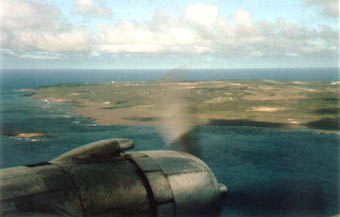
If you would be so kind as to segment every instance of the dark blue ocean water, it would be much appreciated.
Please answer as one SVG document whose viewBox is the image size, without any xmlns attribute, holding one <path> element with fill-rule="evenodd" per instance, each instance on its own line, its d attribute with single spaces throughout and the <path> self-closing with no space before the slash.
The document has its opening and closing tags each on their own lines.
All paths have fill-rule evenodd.
<svg viewBox="0 0 340 217">
<path fill-rule="evenodd" d="M 178 79 L 189 80 L 217 80 L 240 79 L 253 80 L 251 79 L 264 80 L 282 80 L 305 81 L 338 81 L 340 80 L 338 68 L 292 68 L 288 69 L 199 69 L 201 70 L 189 69 L 161 70 L 152 69 L 154 70 L 4 70 L 0 71 L 0 78 L 2 89 L 9 89 L 36 87 L 43 85 L 49 85 L 68 82 L 78 83 L 112 81 L 139 81 L 158 80 L 163 78 L 170 74 Z"/>
<path fill-rule="evenodd" d="M 314 130 L 306 129 L 279 129 L 241 126 L 201 126 L 193 129 L 191 133 L 191 140 L 200 148 L 200 157 L 211 167 L 219 182 L 226 184 L 229 190 L 228 198 L 224 201 L 222 216 L 332 216 L 339 213 L 339 136 L 330 134 L 314 134 Z M 167 71 L 92 71 L 18 71 L 1 71 L 0 115 L 1 131 L 40 132 L 46 134 L 47 138 L 37 139 L 24 139 L 20 140 L 5 136 L 0 136 L 0 168 L 8 167 L 50 160 L 67 151 L 79 146 L 93 141 L 115 137 L 124 137 L 134 140 L 136 146 L 135 150 L 168 149 L 174 149 L 165 145 L 156 126 L 98 126 L 92 121 L 76 114 L 72 110 L 72 104 L 47 102 L 26 97 L 18 89 L 68 82 L 84 83 L 117 80 L 155 80 L 164 77 Z M 261 71 L 230 71 L 214 70 L 209 73 L 203 70 L 196 72 L 192 70 L 188 70 L 185 75 L 187 80 L 255 79 L 290 80 L 316 80 L 339 81 L 337 69 L 292 70 L 288 71 L 278 69 L 273 71 L 268 70 Z"/>
</svg>

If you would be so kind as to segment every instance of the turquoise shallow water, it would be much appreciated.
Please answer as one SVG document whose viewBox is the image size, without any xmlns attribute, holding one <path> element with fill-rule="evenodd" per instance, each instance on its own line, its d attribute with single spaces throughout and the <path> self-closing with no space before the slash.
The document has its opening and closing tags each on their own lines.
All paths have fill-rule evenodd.
<svg viewBox="0 0 340 217">
<path fill-rule="evenodd" d="M 201 126 L 193 129 L 190 135 L 190 140 L 199 148 L 199 155 L 211 168 L 219 181 L 227 185 L 230 193 L 224 203 L 222 216 L 331 216 L 339 212 L 339 136 L 328 134 L 313 134 L 314 130 L 305 129 L 295 130 L 240 126 Z M 157 128 L 153 126 L 98 126 L 92 121 L 72 112 L 72 104 L 47 102 L 26 97 L 21 93 L 14 90 L 2 92 L 1 97 L 2 130 L 10 131 L 15 130 L 21 132 L 42 132 L 48 136 L 44 139 L 24 139 L 20 140 L 5 136 L 1 136 L 1 156 L 0 167 L 4 168 L 50 160 L 67 151 L 79 146 L 93 141 L 117 137 L 131 138 L 136 144 L 135 150 L 174 149 L 174 147 L 165 146 Z"/>
<path fill-rule="evenodd" d="M 229 194 L 223 204 L 222 217 L 256 216 L 321 216 L 332 216 L 339 213 L 339 191 L 340 187 L 339 172 L 339 136 L 330 134 L 313 134 L 314 130 L 304 129 L 294 130 L 241 126 L 201 126 L 193 129 L 190 135 L 190 139 L 196 146 L 200 156 L 214 172 L 219 182 L 226 184 L 229 190 Z M 4 168 L 50 160 L 69 150 L 84 144 L 98 140 L 116 137 L 122 137 L 134 140 L 136 146 L 135 150 L 174 149 L 174 147 L 165 146 L 157 128 L 153 126 L 98 126 L 92 121 L 72 112 L 72 104 L 47 102 L 26 97 L 16 89 L 26 88 L 65 82 L 94 82 L 116 80 L 134 80 L 143 79 L 148 80 L 159 79 L 160 75 L 155 72 L 149 73 L 146 78 L 142 72 L 121 72 L 114 74 L 110 72 L 103 72 L 94 78 L 91 70 L 80 74 L 76 72 L 13 71 L 0 73 L 2 88 L 0 92 L 0 131 L 39 132 L 46 134 L 47 138 L 37 139 L 24 139 L 20 140 L 5 136 L 0 136 L 0 168 Z M 214 71 L 213 76 L 201 70 L 199 79 L 236 79 L 245 78 L 249 79 L 318 80 L 338 80 L 338 70 L 332 69 L 329 73 L 315 70 L 311 72 L 304 70 L 300 72 L 292 70 L 287 72 L 278 70 L 274 73 L 267 70 L 261 73 L 236 71 L 232 72 Z"/>
</svg>

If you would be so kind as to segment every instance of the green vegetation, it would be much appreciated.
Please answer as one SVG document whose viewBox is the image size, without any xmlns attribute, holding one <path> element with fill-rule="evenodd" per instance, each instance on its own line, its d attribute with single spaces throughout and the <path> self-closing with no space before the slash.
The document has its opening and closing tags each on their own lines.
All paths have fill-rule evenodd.
<svg viewBox="0 0 340 217">
<path fill-rule="evenodd" d="M 196 124 L 237 124 L 250 124 L 262 126 L 272 126 L 264 123 L 275 123 L 273 126 L 302 127 L 308 127 L 322 129 L 339 129 L 339 89 L 339 85 L 328 82 L 302 82 L 282 81 L 234 80 L 232 81 L 208 81 L 186 82 L 182 81 L 124 82 L 111 82 L 95 84 L 65 84 L 36 89 L 33 97 L 56 101 L 78 103 L 78 111 L 82 114 L 93 118 L 100 123 L 102 118 L 111 119 L 111 122 L 106 120 L 105 124 L 116 124 L 117 119 L 133 121 L 148 124 L 157 121 L 165 109 L 173 104 L 181 104 L 186 105 L 179 111 L 190 115 Z M 91 107 L 91 111 L 84 112 Z"/>
</svg>

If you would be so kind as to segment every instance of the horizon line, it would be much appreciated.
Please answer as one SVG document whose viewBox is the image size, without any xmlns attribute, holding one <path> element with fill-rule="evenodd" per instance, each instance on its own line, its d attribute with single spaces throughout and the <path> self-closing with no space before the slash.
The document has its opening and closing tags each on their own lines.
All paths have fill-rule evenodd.
<svg viewBox="0 0 340 217">
<path fill-rule="evenodd" d="M 101 68 L 1 68 L 0 66 L 0 71 L 9 70 L 101 70 L 105 71 L 110 70 L 158 70 L 240 70 L 253 69 L 251 70 L 258 69 L 338 69 L 339 71 L 339 66 L 327 66 L 329 67 L 323 66 L 319 66 L 321 67 L 253 67 L 255 68 L 250 67 L 246 67 L 242 68 L 243 67 L 227 68 L 191 68 L 183 67 L 163 68 L 107 68 L 109 69 Z"/>
</svg>

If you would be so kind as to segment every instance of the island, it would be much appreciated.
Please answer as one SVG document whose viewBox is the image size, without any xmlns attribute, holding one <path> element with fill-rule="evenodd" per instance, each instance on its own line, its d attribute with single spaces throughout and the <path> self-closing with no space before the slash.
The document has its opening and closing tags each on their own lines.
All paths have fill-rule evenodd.
<svg viewBox="0 0 340 217">
<path fill-rule="evenodd" d="M 77 113 L 94 120 L 101 125 L 160 125 L 167 121 L 180 120 L 187 122 L 193 125 L 210 125 L 276 127 L 299 128 L 312 128 L 324 130 L 339 130 L 340 89 L 339 82 L 319 81 L 302 82 L 297 81 L 249 80 L 203 81 L 166 81 L 127 81 L 121 82 L 115 81 L 90 84 L 62 84 L 32 89 L 33 93 L 28 97 L 49 101 L 65 103 L 74 103 L 73 109 Z"/>
<path fill-rule="evenodd" d="M 26 133 L 28 132 L 23 133 L 25 132 L 9 131 L 0 131 L 0 135 L 7 136 L 20 139 L 30 139 L 42 137 L 46 137 L 46 135 L 42 133 L 34 132 L 30 132 Z"/>
</svg>

